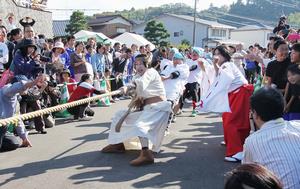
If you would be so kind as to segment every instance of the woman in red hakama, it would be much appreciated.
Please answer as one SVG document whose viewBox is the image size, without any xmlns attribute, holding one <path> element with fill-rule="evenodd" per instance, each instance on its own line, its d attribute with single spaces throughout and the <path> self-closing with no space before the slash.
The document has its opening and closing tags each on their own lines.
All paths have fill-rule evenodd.
<svg viewBox="0 0 300 189">
<path fill-rule="evenodd" d="M 253 85 L 249 85 L 244 76 L 234 63 L 230 62 L 230 55 L 225 46 L 218 46 L 214 51 L 214 65 L 216 73 L 216 79 L 206 95 L 202 98 L 197 109 L 202 111 L 223 113 L 222 120 L 223 118 L 224 136 L 226 147 L 226 154 L 225 161 L 236 162 L 241 160 L 242 158 L 243 145 L 250 132 L 250 122 L 249 118 L 250 108 L 250 97 L 252 94 L 254 89 Z"/>
<path fill-rule="evenodd" d="M 226 147 L 226 157 L 230 157 L 235 158 L 234 155 L 239 153 L 243 151 L 243 145 L 250 132 L 250 122 L 249 118 L 250 106 L 250 97 L 254 89 L 252 85 L 244 85 L 239 88 L 229 93 L 228 95 L 231 112 L 225 112 L 222 116 L 224 132 L 224 136 Z M 242 159 L 237 157 L 238 161 Z M 229 158 L 224 159 L 229 161 Z"/>
</svg>

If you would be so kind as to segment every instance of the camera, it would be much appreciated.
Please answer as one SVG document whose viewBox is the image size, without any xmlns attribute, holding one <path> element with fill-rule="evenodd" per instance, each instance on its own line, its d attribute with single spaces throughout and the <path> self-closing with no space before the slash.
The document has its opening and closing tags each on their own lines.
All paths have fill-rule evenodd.
<svg viewBox="0 0 300 189">
<path fill-rule="evenodd" d="M 49 87 L 53 87 L 53 88 L 57 87 L 57 82 L 53 80 L 51 81 L 47 81 Z"/>
<path fill-rule="evenodd" d="M 51 62 L 51 58 L 40 55 L 40 61 L 44 62 L 48 62 L 46 63 Z"/>
</svg>

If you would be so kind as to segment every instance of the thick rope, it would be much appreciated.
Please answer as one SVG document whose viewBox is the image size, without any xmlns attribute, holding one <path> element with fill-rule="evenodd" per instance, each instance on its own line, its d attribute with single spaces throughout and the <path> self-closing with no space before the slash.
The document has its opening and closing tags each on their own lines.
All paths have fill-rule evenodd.
<svg viewBox="0 0 300 189">
<path fill-rule="evenodd" d="M 110 93 L 108 93 L 87 98 L 72 102 L 59 105 L 32 112 L 15 116 L 9 118 L 3 119 L 0 120 L 0 127 L 11 124 L 14 124 L 22 120 L 22 121 L 30 119 L 54 112 L 56 112 L 69 108 L 77 106 L 84 104 L 101 99 L 108 96 L 116 95 L 121 93 L 121 91 L 119 90 L 117 90 Z"/>
</svg>

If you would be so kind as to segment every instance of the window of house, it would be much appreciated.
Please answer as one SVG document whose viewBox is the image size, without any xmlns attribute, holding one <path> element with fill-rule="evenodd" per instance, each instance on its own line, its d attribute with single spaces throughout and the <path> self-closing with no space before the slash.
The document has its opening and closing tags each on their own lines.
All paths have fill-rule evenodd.
<svg viewBox="0 0 300 189">
<path fill-rule="evenodd" d="M 174 32 L 174 37 L 179 37 L 180 36 L 180 32 Z"/>
<path fill-rule="evenodd" d="M 182 29 L 180 32 L 180 36 L 183 36 L 184 33 Z"/>
<path fill-rule="evenodd" d="M 221 30 L 221 37 L 226 37 L 226 30 Z"/>
<path fill-rule="evenodd" d="M 226 32 L 227 34 L 226 30 L 222 29 L 212 29 L 211 32 L 211 36 L 214 37 L 226 37 Z"/>
<path fill-rule="evenodd" d="M 126 29 L 124 28 L 117 28 L 117 33 L 125 33 L 126 31 Z"/>
</svg>

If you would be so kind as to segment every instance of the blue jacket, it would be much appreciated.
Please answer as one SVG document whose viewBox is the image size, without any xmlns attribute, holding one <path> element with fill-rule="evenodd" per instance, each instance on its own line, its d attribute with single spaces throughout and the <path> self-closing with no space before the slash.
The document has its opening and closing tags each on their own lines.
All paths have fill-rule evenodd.
<svg viewBox="0 0 300 189">
<path fill-rule="evenodd" d="M 70 62 L 70 58 L 71 54 L 73 54 L 75 51 L 75 49 L 70 48 L 66 48 L 66 52 L 63 54 L 61 54 L 65 56 L 66 60 L 66 66 L 67 64 L 69 71 L 70 69 L 71 77 L 74 78 L 74 69 Z M 67 55 L 64 55 L 65 53 Z"/>
<path fill-rule="evenodd" d="M 39 64 L 37 64 L 34 60 L 27 56 L 24 56 L 20 53 L 22 52 L 18 50 L 15 54 L 13 61 L 13 69 L 14 75 L 24 75 L 29 79 L 34 77 L 38 70 L 36 69 L 39 68 Z"/>
</svg>

